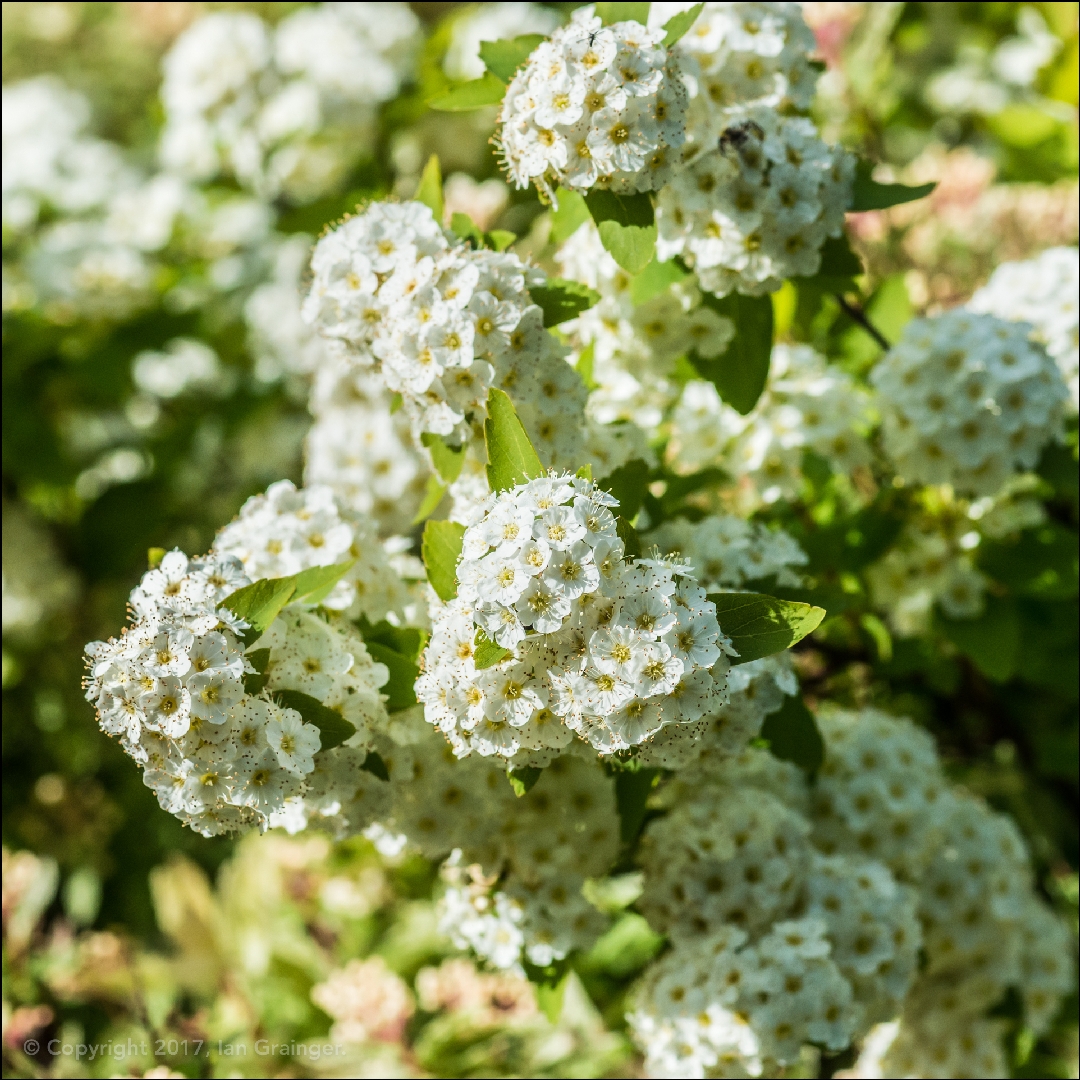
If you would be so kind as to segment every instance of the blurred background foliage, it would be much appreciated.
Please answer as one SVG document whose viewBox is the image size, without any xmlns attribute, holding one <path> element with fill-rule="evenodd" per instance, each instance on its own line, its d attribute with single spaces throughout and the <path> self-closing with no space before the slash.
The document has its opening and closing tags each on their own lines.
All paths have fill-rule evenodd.
<svg viewBox="0 0 1080 1080">
<path fill-rule="evenodd" d="M 4 855 L 5 1029 L 9 999 L 43 1011 L 4 1038 L 39 1029 L 79 1037 L 253 1040 L 261 1030 L 285 1041 L 325 1036 L 332 1021 L 311 1003 L 310 989 L 335 966 L 371 953 L 408 981 L 449 954 L 430 922 L 431 867 L 381 862 L 363 842 L 333 847 L 320 840 L 204 840 L 164 813 L 117 746 L 101 735 L 80 688 L 83 643 L 115 632 L 151 546 L 201 552 L 247 498 L 282 476 L 299 481 L 306 389 L 292 377 L 261 379 L 243 315 L 244 290 L 219 291 L 183 308 L 170 300 L 177 282 L 204 282 L 212 256 L 177 247 L 156 267 L 155 302 L 125 321 L 58 312 L 5 293 L 3 356 L 4 638 L 3 821 Z M 1078 5 L 1070 3 L 807 3 L 825 64 L 816 111 L 824 134 L 879 162 L 877 178 L 939 183 L 928 200 L 850 217 L 852 237 L 869 270 L 861 286 L 870 318 L 892 340 L 910 317 L 966 300 L 1000 262 L 1078 240 Z M 981 548 L 978 566 L 994 582 L 984 615 L 962 623 L 937 616 L 930 635 L 897 639 L 868 605 L 864 569 L 892 545 L 911 513 L 949 514 L 948 507 L 911 507 L 902 491 L 882 492 L 853 512 L 844 479 L 807 467 L 808 487 L 799 503 L 772 508 L 810 554 L 813 587 L 791 593 L 823 604 L 831 614 L 796 656 L 807 698 L 880 705 L 916 718 L 933 730 L 953 774 L 1015 817 L 1030 842 L 1043 887 L 1061 909 L 1077 904 L 1077 480 L 1075 427 L 1069 445 L 1046 452 L 1036 492 L 1049 517 L 1014 543 Z M 402 1075 L 414 1067 L 445 1075 L 600 1075 L 633 1069 L 621 1037 L 605 1033 L 597 1008 L 618 1028 L 620 992 L 656 946 L 629 914 L 581 968 L 579 1028 L 550 1023 L 528 987 L 509 1006 L 477 1005 L 420 1010 L 378 1059 L 350 1063 L 340 1075 Z M 276 22 L 302 4 L 5 3 L 2 42 L 5 84 L 50 72 L 89 97 L 94 134 L 121 144 L 132 161 L 151 169 L 163 114 L 158 96 L 161 58 L 179 33 L 205 11 L 245 9 Z M 412 193 L 428 155 L 480 182 L 498 173 L 488 144 L 491 114 L 434 115 L 423 104 L 448 81 L 441 63 L 465 4 L 412 4 L 427 33 L 414 81 L 382 108 L 369 146 L 336 190 L 306 203 L 279 197 L 270 208 L 275 231 L 313 235 L 363 199 Z M 818 285 L 786 286 L 774 299 L 779 335 L 814 343 L 837 362 L 862 373 L 880 356 L 878 346 Z M 222 362 L 215 385 L 147 403 L 132 378 L 132 359 L 180 336 L 207 342 Z M 1075 1029 L 1062 1026 L 1038 1047 L 1015 1047 L 1018 1075 L 1075 1075 Z M 488 224 L 526 235 L 542 210 L 531 193 L 511 193 Z M 9 559 L 37 584 L 38 611 L 8 610 Z M 240 1075 L 230 1063 L 178 1051 L 164 1059 L 186 1074 Z M 56 1075 L 109 1075 L 117 1063 L 58 1062 Z M 19 238 L 4 232 L 5 262 L 18 256 Z M 248 281 L 271 272 L 255 255 Z M 542 258 L 542 232 L 525 241 Z"/>
</svg>

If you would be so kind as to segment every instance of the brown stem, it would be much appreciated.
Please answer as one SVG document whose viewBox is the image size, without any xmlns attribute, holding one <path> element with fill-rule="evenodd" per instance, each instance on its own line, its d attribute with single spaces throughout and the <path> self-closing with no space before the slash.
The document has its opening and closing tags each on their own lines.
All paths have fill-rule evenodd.
<svg viewBox="0 0 1080 1080">
<path fill-rule="evenodd" d="M 843 311 L 857 324 L 869 334 L 882 349 L 887 351 L 891 348 L 891 344 L 879 330 L 873 325 L 864 311 L 859 305 L 848 300 L 841 294 L 837 293 L 835 296 Z"/>
</svg>

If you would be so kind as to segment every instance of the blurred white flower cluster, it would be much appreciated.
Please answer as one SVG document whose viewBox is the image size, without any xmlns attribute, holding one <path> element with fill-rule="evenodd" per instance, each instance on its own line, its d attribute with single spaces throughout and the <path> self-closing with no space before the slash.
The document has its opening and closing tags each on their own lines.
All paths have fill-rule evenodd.
<svg viewBox="0 0 1080 1080">
<path fill-rule="evenodd" d="M 824 710 L 818 717 L 826 743 L 825 763 L 811 788 L 798 770 L 754 749 L 702 773 L 678 774 L 663 799 L 673 809 L 648 827 L 640 850 L 646 885 L 639 906 L 654 927 L 668 935 L 674 946 L 639 983 L 629 1020 L 651 1076 L 757 1075 L 796 1062 L 806 1041 L 837 1052 L 899 1013 L 881 1076 L 946 1075 L 974 1067 L 978 1076 L 1006 1075 L 1008 1069 L 995 1043 L 999 1022 L 985 1017 L 1009 985 L 1019 987 L 1032 1030 L 1043 1031 L 1073 980 L 1066 925 L 1034 894 L 1026 851 L 1010 820 L 946 783 L 930 737 L 908 722 L 866 709 L 859 714 Z M 977 1045 L 989 1061 L 971 1056 Z"/>
<path fill-rule="evenodd" d="M 1017 470 L 1032 470 L 1044 446 L 1059 433 L 1068 394 L 1059 369 L 1042 346 L 1030 340 L 1029 326 L 959 309 L 931 319 L 914 320 L 906 326 L 900 342 L 874 367 L 869 380 L 878 392 L 884 423 L 884 446 L 906 481 L 934 484 L 949 483 L 959 491 L 983 495 L 995 494 Z"/>
<path fill-rule="evenodd" d="M 1080 408 L 1080 253 L 1074 246 L 1046 249 L 1035 258 L 1022 262 L 1001 264 L 993 273 L 989 281 L 973 295 L 967 306 L 969 310 L 1031 324 L 1037 338 L 1056 362 L 1069 389 L 1073 414 Z"/>
<path fill-rule="evenodd" d="M 737 478 L 746 478 L 751 487 L 748 498 L 766 503 L 797 495 L 802 482 L 803 456 L 809 450 L 823 458 L 837 473 L 846 474 L 871 460 L 868 438 L 873 416 L 871 395 L 840 367 L 833 365 L 809 346 L 778 344 L 773 348 L 767 385 L 753 410 L 745 417 L 723 402 L 713 384 L 698 380 L 688 382 L 671 416 L 671 460 L 683 469 L 718 464 Z"/>
<path fill-rule="evenodd" d="M 722 355 L 734 334 L 734 324 L 705 305 L 690 276 L 662 288 L 643 302 L 635 303 L 633 280 L 603 247 L 595 225 L 586 221 L 559 247 L 555 257 L 563 276 L 588 285 L 601 295 L 598 303 L 559 327 L 573 347 L 578 365 L 586 353 L 591 359 L 591 381 L 595 388 L 588 399 L 588 414 L 605 426 L 625 419 L 651 433 L 657 429 L 669 404 L 678 396 L 679 387 L 673 376 L 677 359 L 691 350 L 709 361 Z"/>
<path fill-rule="evenodd" d="M 645 742 L 666 724 L 692 724 L 724 702 L 727 643 L 716 621 L 715 610 L 686 567 L 659 559 L 625 562 L 611 507 L 618 503 L 586 480 L 553 475 L 489 497 L 483 518 L 465 531 L 456 598 L 435 611 L 433 633 L 417 695 L 425 703 L 427 719 L 444 733 L 459 754 L 501 755 L 514 763 L 544 764 L 577 735 L 605 755 Z M 477 654 L 480 639 L 510 652 L 494 664 Z"/>
<path fill-rule="evenodd" d="M 326 3 L 297 10 L 272 28 L 253 13 L 215 13 L 197 20 L 177 41 L 165 59 L 162 95 L 166 121 L 159 150 L 165 168 L 195 180 L 207 180 L 224 173 L 264 198 L 284 194 L 306 202 L 337 185 L 369 135 L 376 106 L 396 96 L 402 83 L 410 77 L 417 44 L 418 21 L 405 3 Z"/>
<path fill-rule="evenodd" d="M 629 20 L 605 26 L 591 8 L 578 8 L 567 26 L 557 30 L 534 50 L 508 86 L 498 118 L 498 145 L 508 174 L 519 189 L 533 183 L 550 200 L 558 186 L 585 191 L 599 186 L 623 194 L 656 190 L 670 177 L 677 150 L 683 143 L 687 95 L 678 61 L 663 45 L 664 32 Z"/>
</svg>

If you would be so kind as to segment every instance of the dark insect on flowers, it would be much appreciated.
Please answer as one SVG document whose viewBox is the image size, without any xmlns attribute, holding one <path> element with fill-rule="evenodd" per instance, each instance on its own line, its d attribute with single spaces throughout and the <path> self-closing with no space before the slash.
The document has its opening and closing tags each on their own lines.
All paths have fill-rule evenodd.
<svg viewBox="0 0 1080 1080">
<path fill-rule="evenodd" d="M 599 34 L 601 30 L 597 30 L 590 33 L 588 37 L 588 47 L 591 48 L 594 46 L 595 41 Z"/>
<path fill-rule="evenodd" d="M 765 137 L 765 132 L 759 124 L 752 120 L 746 120 L 728 127 L 722 132 L 718 140 L 718 150 L 725 156 L 729 156 L 731 152 L 742 153 L 747 146 L 752 136 L 761 142 Z"/>
</svg>

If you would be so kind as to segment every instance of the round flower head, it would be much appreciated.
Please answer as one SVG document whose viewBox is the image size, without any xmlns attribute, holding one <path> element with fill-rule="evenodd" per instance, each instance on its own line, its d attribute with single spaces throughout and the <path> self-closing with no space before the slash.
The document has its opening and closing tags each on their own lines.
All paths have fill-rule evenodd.
<svg viewBox="0 0 1080 1080">
<path fill-rule="evenodd" d="M 977 291 L 967 305 L 969 310 L 1027 323 L 1034 327 L 1035 335 L 1058 365 L 1069 389 L 1073 414 L 1080 408 L 1080 271 L 1080 256 L 1076 247 L 1058 247 L 1046 250 L 1034 258 L 1026 261 L 1005 263 L 996 268 L 987 284 Z"/>
<path fill-rule="evenodd" d="M 849 201 L 855 160 L 841 148 L 822 143 L 811 120 L 783 116 L 771 110 L 753 109 L 731 122 L 716 144 L 680 170 L 659 194 L 657 207 L 658 257 L 665 260 L 680 256 L 697 271 L 701 288 L 720 296 L 735 291 L 756 296 L 777 290 L 786 277 L 815 275 L 821 264 L 821 248 L 827 238 L 840 235 Z"/>
<path fill-rule="evenodd" d="M 1041 346 L 1030 340 L 1030 326 L 959 310 L 908 324 L 899 343 L 887 353 L 871 373 L 884 421 L 884 444 L 901 477 L 908 481 L 935 484 L 948 483 L 961 492 L 992 495 L 1017 471 L 1033 469 L 1043 448 L 1060 430 L 1068 392 L 1057 366 Z"/>
<path fill-rule="evenodd" d="M 388 390 L 400 395 L 416 441 L 434 435 L 456 447 L 470 440 L 482 420 L 489 388 L 495 385 L 512 395 L 521 420 L 539 453 L 550 464 L 569 464 L 581 458 L 585 387 L 563 358 L 566 351 L 544 327 L 542 310 L 532 302 L 528 290 L 545 282 L 544 272 L 523 263 L 516 255 L 472 248 L 446 236 L 427 206 L 414 202 L 402 204 L 375 203 L 319 240 L 312 258 L 313 281 L 302 315 L 336 346 L 351 368 L 376 372 Z"/>
<path fill-rule="evenodd" d="M 656 190 L 670 177 L 676 150 L 683 143 L 686 92 L 676 56 L 663 47 L 664 32 L 631 21 L 605 26 L 589 7 L 575 10 L 570 22 L 537 47 L 509 83 L 499 115 L 497 139 L 506 170 L 519 189 L 533 183 L 549 199 L 557 186 L 584 191 L 598 186 L 625 193 Z"/>
<path fill-rule="evenodd" d="M 459 754 L 497 754 L 515 763 L 546 762 L 576 734 L 604 754 L 640 745 L 668 723 L 693 723 L 725 699 L 728 643 L 717 624 L 714 607 L 683 565 L 662 560 L 625 561 L 612 509 L 617 501 L 589 480 L 554 473 L 489 497 L 482 517 L 465 530 L 456 597 L 435 611 L 432 637 L 417 690 L 428 720 L 445 734 Z M 693 681 L 694 693 L 681 692 Z"/>
</svg>

